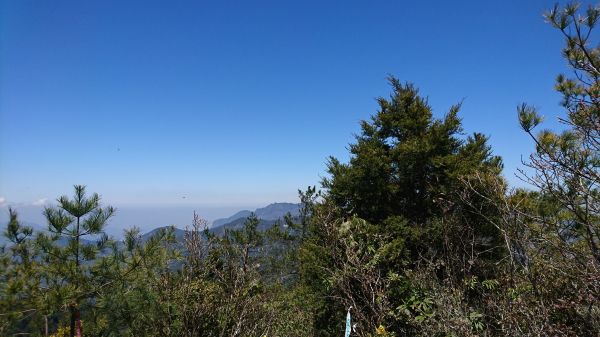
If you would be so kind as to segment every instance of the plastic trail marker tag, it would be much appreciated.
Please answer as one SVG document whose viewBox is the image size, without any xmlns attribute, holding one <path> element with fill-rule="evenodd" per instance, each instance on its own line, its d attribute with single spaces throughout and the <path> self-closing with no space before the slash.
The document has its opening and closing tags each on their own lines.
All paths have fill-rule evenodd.
<svg viewBox="0 0 600 337">
<path fill-rule="evenodd" d="M 349 337 L 350 336 L 351 328 L 351 317 L 350 310 L 348 310 L 346 320 L 345 337 Z"/>
</svg>

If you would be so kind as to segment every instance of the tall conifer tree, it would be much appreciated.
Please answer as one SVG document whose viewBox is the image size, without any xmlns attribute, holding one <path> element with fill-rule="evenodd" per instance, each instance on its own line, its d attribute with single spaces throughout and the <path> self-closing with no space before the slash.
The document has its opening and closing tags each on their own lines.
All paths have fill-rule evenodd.
<svg viewBox="0 0 600 337">
<path fill-rule="evenodd" d="M 80 308 L 102 285 L 98 284 L 94 278 L 94 265 L 88 262 L 95 260 L 99 251 L 104 248 L 108 240 L 104 230 L 108 221 L 115 211 L 112 207 L 101 208 L 99 195 L 95 193 L 88 197 L 85 192 L 85 186 L 78 185 L 74 187 L 74 196 L 70 200 L 66 195 L 59 198 L 57 207 L 47 207 L 44 212 L 51 236 L 39 235 L 39 241 L 46 254 L 47 262 L 45 274 L 50 293 L 54 295 L 57 302 L 69 308 L 70 320 L 70 336 L 82 335 L 81 314 Z M 91 238 L 97 242 L 92 242 L 87 238 Z"/>
</svg>

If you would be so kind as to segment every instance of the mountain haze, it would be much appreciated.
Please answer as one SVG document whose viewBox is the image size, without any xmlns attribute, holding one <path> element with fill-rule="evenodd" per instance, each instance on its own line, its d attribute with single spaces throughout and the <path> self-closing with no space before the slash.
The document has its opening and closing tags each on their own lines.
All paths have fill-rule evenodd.
<svg viewBox="0 0 600 337">
<path fill-rule="evenodd" d="M 255 209 L 254 214 L 261 220 L 275 220 L 282 219 L 289 212 L 293 217 L 299 215 L 300 204 L 292 203 L 273 203 L 264 207 Z M 213 221 L 211 228 L 214 228 L 228 224 L 240 219 L 245 219 L 253 213 L 248 210 L 242 210 L 227 218 L 218 219 Z"/>
<path fill-rule="evenodd" d="M 258 229 L 262 231 L 266 230 L 275 225 L 277 221 L 282 220 L 288 213 L 294 218 L 299 216 L 300 204 L 290 203 L 274 203 L 261 208 L 257 208 L 254 212 L 247 210 L 242 210 L 227 218 L 218 219 L 213 222 L 209 229 L 213 234 L 222 235 L 227 229 L 234 230 L 243 228 L 246 219 L 254 213 L 259 220 Z M 175 241 L 182 242 L 185 237 L 186 230 L 178 228 L 174 228 Z M 169 226 L 161 226 L 143 234 L 142 241 L 146 241 L 160 230 Z"/>
</svg>

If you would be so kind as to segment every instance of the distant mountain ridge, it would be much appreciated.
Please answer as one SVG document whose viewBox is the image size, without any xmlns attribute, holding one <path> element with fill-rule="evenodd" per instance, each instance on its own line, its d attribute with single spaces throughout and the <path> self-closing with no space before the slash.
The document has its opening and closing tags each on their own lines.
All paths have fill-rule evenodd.
<svg viewBox="0 0 600 337">
<path fill-rule="evenodd" d="M 283 203 L 273 203 L 261 208 L 257 208 L 254 212 L 247 210 L 241 210 L 229 217 L 215 220 L 209 228 L 210 231 L 218 235 L 222 235 L 226 229 L 230 229 L 234 230 L 243 228 L 244 223 L 249 216 L 254 213 L 260 221 L 258 225 L 258 230 L 266 230 L 275 224 L 278 220 L 282 220 L 288 213 L 295 219 L 299 216 L 301 204 L 281 202 Z M 170 226 L 162 226 L 153 229 L 143 234 L 141 238 L 144 242 L 154 235 L 161 229 Z M 186 230 L 175 228 L 175 238 L 178 242 L 182 242 L 185 237 Z M 36 232 L 40 230 L 44 231 L 45 227 L 40 225 L 26 222 L 20 224 L 33 226 Z M 0 245 L 9 243 L 2 234 L 5 229 L 0 227 Z M 87 244 L 93 244 L 94 240 L 89 240 L 81 239 Z M 65 246 L 66 242 L 63 238 L 60 244 Z"/>
<path fill-rule="evenodd" d="M 212 228 L 222 226 L 228 223 L 230 223 L 236 220 L 241 218 L 245 218 L 249 217 L 252 213 L 251 211 L 247 210 L 242 210 L 227 218 L 222 218 L 214 220 L 211 225 Z"/>
<path fill-rule="evenodd" d="M 299 215 L 300 208 L 300 204 L 294 203 L 273 203 L 261 208 L 257 208 L 254 212 L 258 219 L 272 221 L 281 219 L 288 213 L 295 217 Z M 214 228 L 222 226 L 240 219 L 245 219 L 253 213 L 248 210 L 242 210 L 227 218 L 218 219 L 213 222 L 211 228 Z"/>
<path fill-rule="evenodd" d="M 243 228 L 246 219 L 253 213 L 259 218 L 258 230 L 265 230 L 273 226 L 277 221 L 281 220 L 289 213 L 294 219 L 299 216 L 301 204 L 292 203 L 273 203 L 261 208 L 257 208 L 254 212 L 247 210 L 243 210 L 239 211 L 227 218 L 216 219 L 209 228 L 209 231 L 217 235 L 223 235 L 226 229 L 235 230 Z M 178 228 L 174 228 L 174 234 L 177 242 L 183 242 L 187 230 Z M 142 235 L 142 241 L 146 241 L 154 235 L 161 229 L 170 226 L 162 226 L 154 229 Z"/>
</svg>

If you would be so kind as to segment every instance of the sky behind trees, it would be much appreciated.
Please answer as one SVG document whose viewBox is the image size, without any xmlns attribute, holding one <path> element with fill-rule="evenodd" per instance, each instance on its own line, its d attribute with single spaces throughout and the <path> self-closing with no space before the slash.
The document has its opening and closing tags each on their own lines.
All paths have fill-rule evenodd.
<svg viewBox="0 0 600 337">
<path fill-rule="evenodd" d="M 359 128 L 359 122 L 377 111 L 376 96 L 386 96 L 392 91 L 385 79 L 389 74 L 413 83 L 428 97 L 436 117 L 441 117 L 453 103 L 464 102 L 460 114 L 467 134 L 477 131 L 488 135 L 494 151 L 504 159 L 506 177 L 515 185 L 522 184 L 513 176 L 521 158 L 532 152 L 532 143 L 518 127 L 516 105 L 524 101 L 534 104 L 546 118 L 545 127 L 557 128 L 556 117 L 560 115 L 559 96 L 552 90 L 557 69 L 568 70 L 559 52 L 564 39 L 542 19 L 542 13 L 554 4 L 548 1 L 451 2 L 359 1 L 332 2 L 314 1 L 204 2 L 200 1 L 4 1 L 0 5 L 0 205 L 42 205 L 71 190 L 76 183 L 102 195 L 105 203 L 123 207 L 202 207 L 215 209 L 254 207 L 277 201 L 296 201 L 297 189 L 319 183 L 329 154 L 347 160 L 347 145 Z"/>
</svg>

